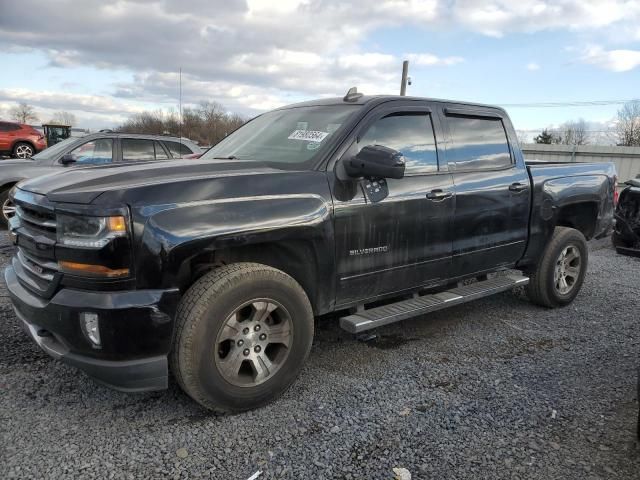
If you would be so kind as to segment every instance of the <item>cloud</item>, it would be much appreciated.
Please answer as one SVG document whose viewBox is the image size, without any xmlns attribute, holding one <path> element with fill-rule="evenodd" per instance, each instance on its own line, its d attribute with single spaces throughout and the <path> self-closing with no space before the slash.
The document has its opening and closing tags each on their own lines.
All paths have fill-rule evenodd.
<svg viewBox="0 0 640 480">
<path fill-rule="evenodd" d="M 28 103 L 33 103 L 45 108 L 57 108 L 60 104 L 64 104 L 67 109 L 76 110 L 80 110 L 93 113 L 103 114 L 124 113 L 137 113 L 142 109 L 124 102 L 117 102 L 112 98 L 108 96 L 74 94 L 61 92 L 45 91 L 37 91 L 21 88 L 15 88 L 13 89 L 0 89 L 0 100 L 17 102 L 24 101 Z"/>
<path fill-rule="evenodd" d="M 530 71 L 536 71 L 540 69 L 541 68 L 539 64 L 535 62 L 531 62 L 526 65 L 526 69 Z"/>
<path fill-rule="evenodd" d="M 144 110 L 140 105 L 127 102 L 122 102 L 109 96 L 73 94 L 69 93 L 48 91 L 37 91 L 21 88 L 14 89 L 0 89 L 0 116 L 8 117 L 11 108 L 21 102 L 25 102 L 36 107 L 36 112 L 40 123 L 50 120 L 57 111 L 63 110 L 73 113 L 79 121 L 78 125 L 87 128 L 99 129 L 114 126 L 126 120 L 127 116 Z"/>
<path fill-rule="evenodd" d="M 396 93 L 402 59 L 409 58 L 414 68 L 453 68 L 465 60 L 456 52 L 412 51 L 401 57 L 363 47 L 375 31 L 385 28 L 460 29 L 499 38 L 512 32 L 533 32 L 547 30 L 595 31 L 614 25 L 619 29 L 632 29 L 640 35 L 640 2 L 627 0 L 586 1 L 582 0 L 491 0 L 377 0 L 178 0 L 60 0 L 53 2 L 22 0 L 3 3 L 0 18 L 0 49 L 11 52 L 39 51 L 45 54 L 51 67 L 64 69 L 82 67 L 123 71 L 131 75 L 131 81 L 115 84 L 110 95 L 77 97 L 54 94 L 29 97 L 44 107 L 58 101 L 57 108 L 84 108 L 96 114 L 127 114 L 143 102 L 166 107 L 175 105 L 178 85 L 177 71 L 182 67 L 183 97 L 184 103 L 196 103 L 202 100 L 216 100 L 237 111 L 249 113 L 311 97 L 342 95 L 348 87 L 356 85 L 365 93 Z M 634 61 L 632 51 L 615 51 L 618 58 L 610 63 L 620 72 Z M 25 16 L 24 11 L 39 13 Z"/>
<path fill-rule="evenodd" d="M 534 0 L 494 0 L 489 2 L 480 0 L 458 0 L 453 3 L 452 14 L 455 21 L 475 31 L 489 36 L 500 37 L 510 32 L 519 32 L 530 33 L 540 31 L 561 29 L 579 31 L 598 29 L 623 21 L 632 24 L 640 18 L 640 6 L 636 0 L 605 0 L 595 1 L 573 0 L 546 1 Z"/>
<path fill-rule="evenodd" d="M 615 72 L 626 72 L 640 66 L 640 50 L 606 50 L 599 46 L 591 46 L 586 49 L 581 59 L 583 62 L 597 66 L 601 68 Z"/>
<path fill-rule="evenodd" d="M 320 96 L 341 95 L 353 84 L 368 93 L 390 93 L 396 91 L 402 59 L 388 54 L 361 50 L 360 45 L 367 34 L 379 27 L 405 25 L 428 25 L 443 16 L 437 0 L 384 0 L 372 3 L 367 0 L 282 0 L 274 1 L 252 0 L 192 0 L 188 3 L 177 0 L 86 0 L 79 2 L 60 0 L 55 3 L 24 0 L 19 5 L 11 3 L 4 5 L 0 23 L 0 48 L 28 48 L 46 53 L 51 67 L 91 66 L 101 69 L 122 69 L 133 73 L 133 81 L 114 86 L 113 95 L 121 100 L 140 100 L 158 103 L 175 103 L 177 88 L 177 70 L 183 68 L 183 92 L 188 103 L 212 98 L 240 111 L 249 112 L 283 104 L 291 100 Z M 457 56 L 440 58 L 436 54 L 415 54 L 415 64 L 424 67 L 453 66 L 462 60 Z M 24 10 L 39 11 L 38 15 L 24 17 Z"/>
<path fill-rule="evenodd" d="M 433 54 L 427 53 L 422 53 L 420 54 L 409 54 L 405 55 L 406 58 L 415 64 L 422 66 L 450 66 L 458 64 L 465 60 L 459 56 L 439 57 Z"/>
</svg>

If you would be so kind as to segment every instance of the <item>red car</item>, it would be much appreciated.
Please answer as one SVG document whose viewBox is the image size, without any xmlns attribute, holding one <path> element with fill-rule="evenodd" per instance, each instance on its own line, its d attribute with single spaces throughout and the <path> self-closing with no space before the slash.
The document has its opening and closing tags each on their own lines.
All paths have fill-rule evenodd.
<svg viewBox="0 0 640 480">
<path fill-rule="evenodd" d="M 15 158 L 28 158 L 46 148 L 47 148 L 47 143 L 44 135 L 34 128 L 28 125 L 10 122 L 0 121 L 0 155 L 10 155 Z"/>
</svg>

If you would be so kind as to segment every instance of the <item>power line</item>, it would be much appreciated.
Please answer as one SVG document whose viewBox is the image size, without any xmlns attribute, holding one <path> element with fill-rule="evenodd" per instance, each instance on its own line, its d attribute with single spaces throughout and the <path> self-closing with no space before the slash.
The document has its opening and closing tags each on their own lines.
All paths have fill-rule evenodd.
<svg viewBox="0 0 640 480">
<path fill-rule="evenodd" d="M 620 105 L 630 102 L 638 102 L 640 99 L 619 100 L 603 100 L 583 101 L 561 102 L 516 103 L 509 104 L 503 103 L 498 105 L 503 107 L 516 108 L 546 108 L 569 107 L 582 107 L 597 106 Z"/>
</svg>

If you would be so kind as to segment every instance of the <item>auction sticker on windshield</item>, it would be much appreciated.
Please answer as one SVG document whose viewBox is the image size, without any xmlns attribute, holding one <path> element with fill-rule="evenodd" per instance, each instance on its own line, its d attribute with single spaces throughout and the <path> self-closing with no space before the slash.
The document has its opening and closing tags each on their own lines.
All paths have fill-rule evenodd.
<svg viewBox="0 0 640 480">
<path fill-rule="evenodd" d="M 288 139 L 295 140 L 309 141 L 318 142 L 322 142 L 329 134 L 328 132 L 316 131 L 298 130 L 293 131 L 288 137 Z"/>
</svg>

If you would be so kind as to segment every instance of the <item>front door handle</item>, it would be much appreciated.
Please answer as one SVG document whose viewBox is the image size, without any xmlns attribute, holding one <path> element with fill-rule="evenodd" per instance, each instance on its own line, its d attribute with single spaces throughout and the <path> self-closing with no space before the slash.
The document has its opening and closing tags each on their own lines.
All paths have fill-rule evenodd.
<svg viewBox="0 0 640 480">
<path fill-rule="evenodd" d="M 517 182 L 514 183 L 513 183 L 509 186 L 509 190 L 515 192 L 520 192 L 525 190 L 528 189 L 528 185 Z"/>
<path fill-rule="evenodd" d="M 439 201 L 450 198 L 453 196 L 452 192 L 443 190 L 444 189 L 434 189 L 426 194 L 426 198 L 430 200 Z"/>
</svg>

